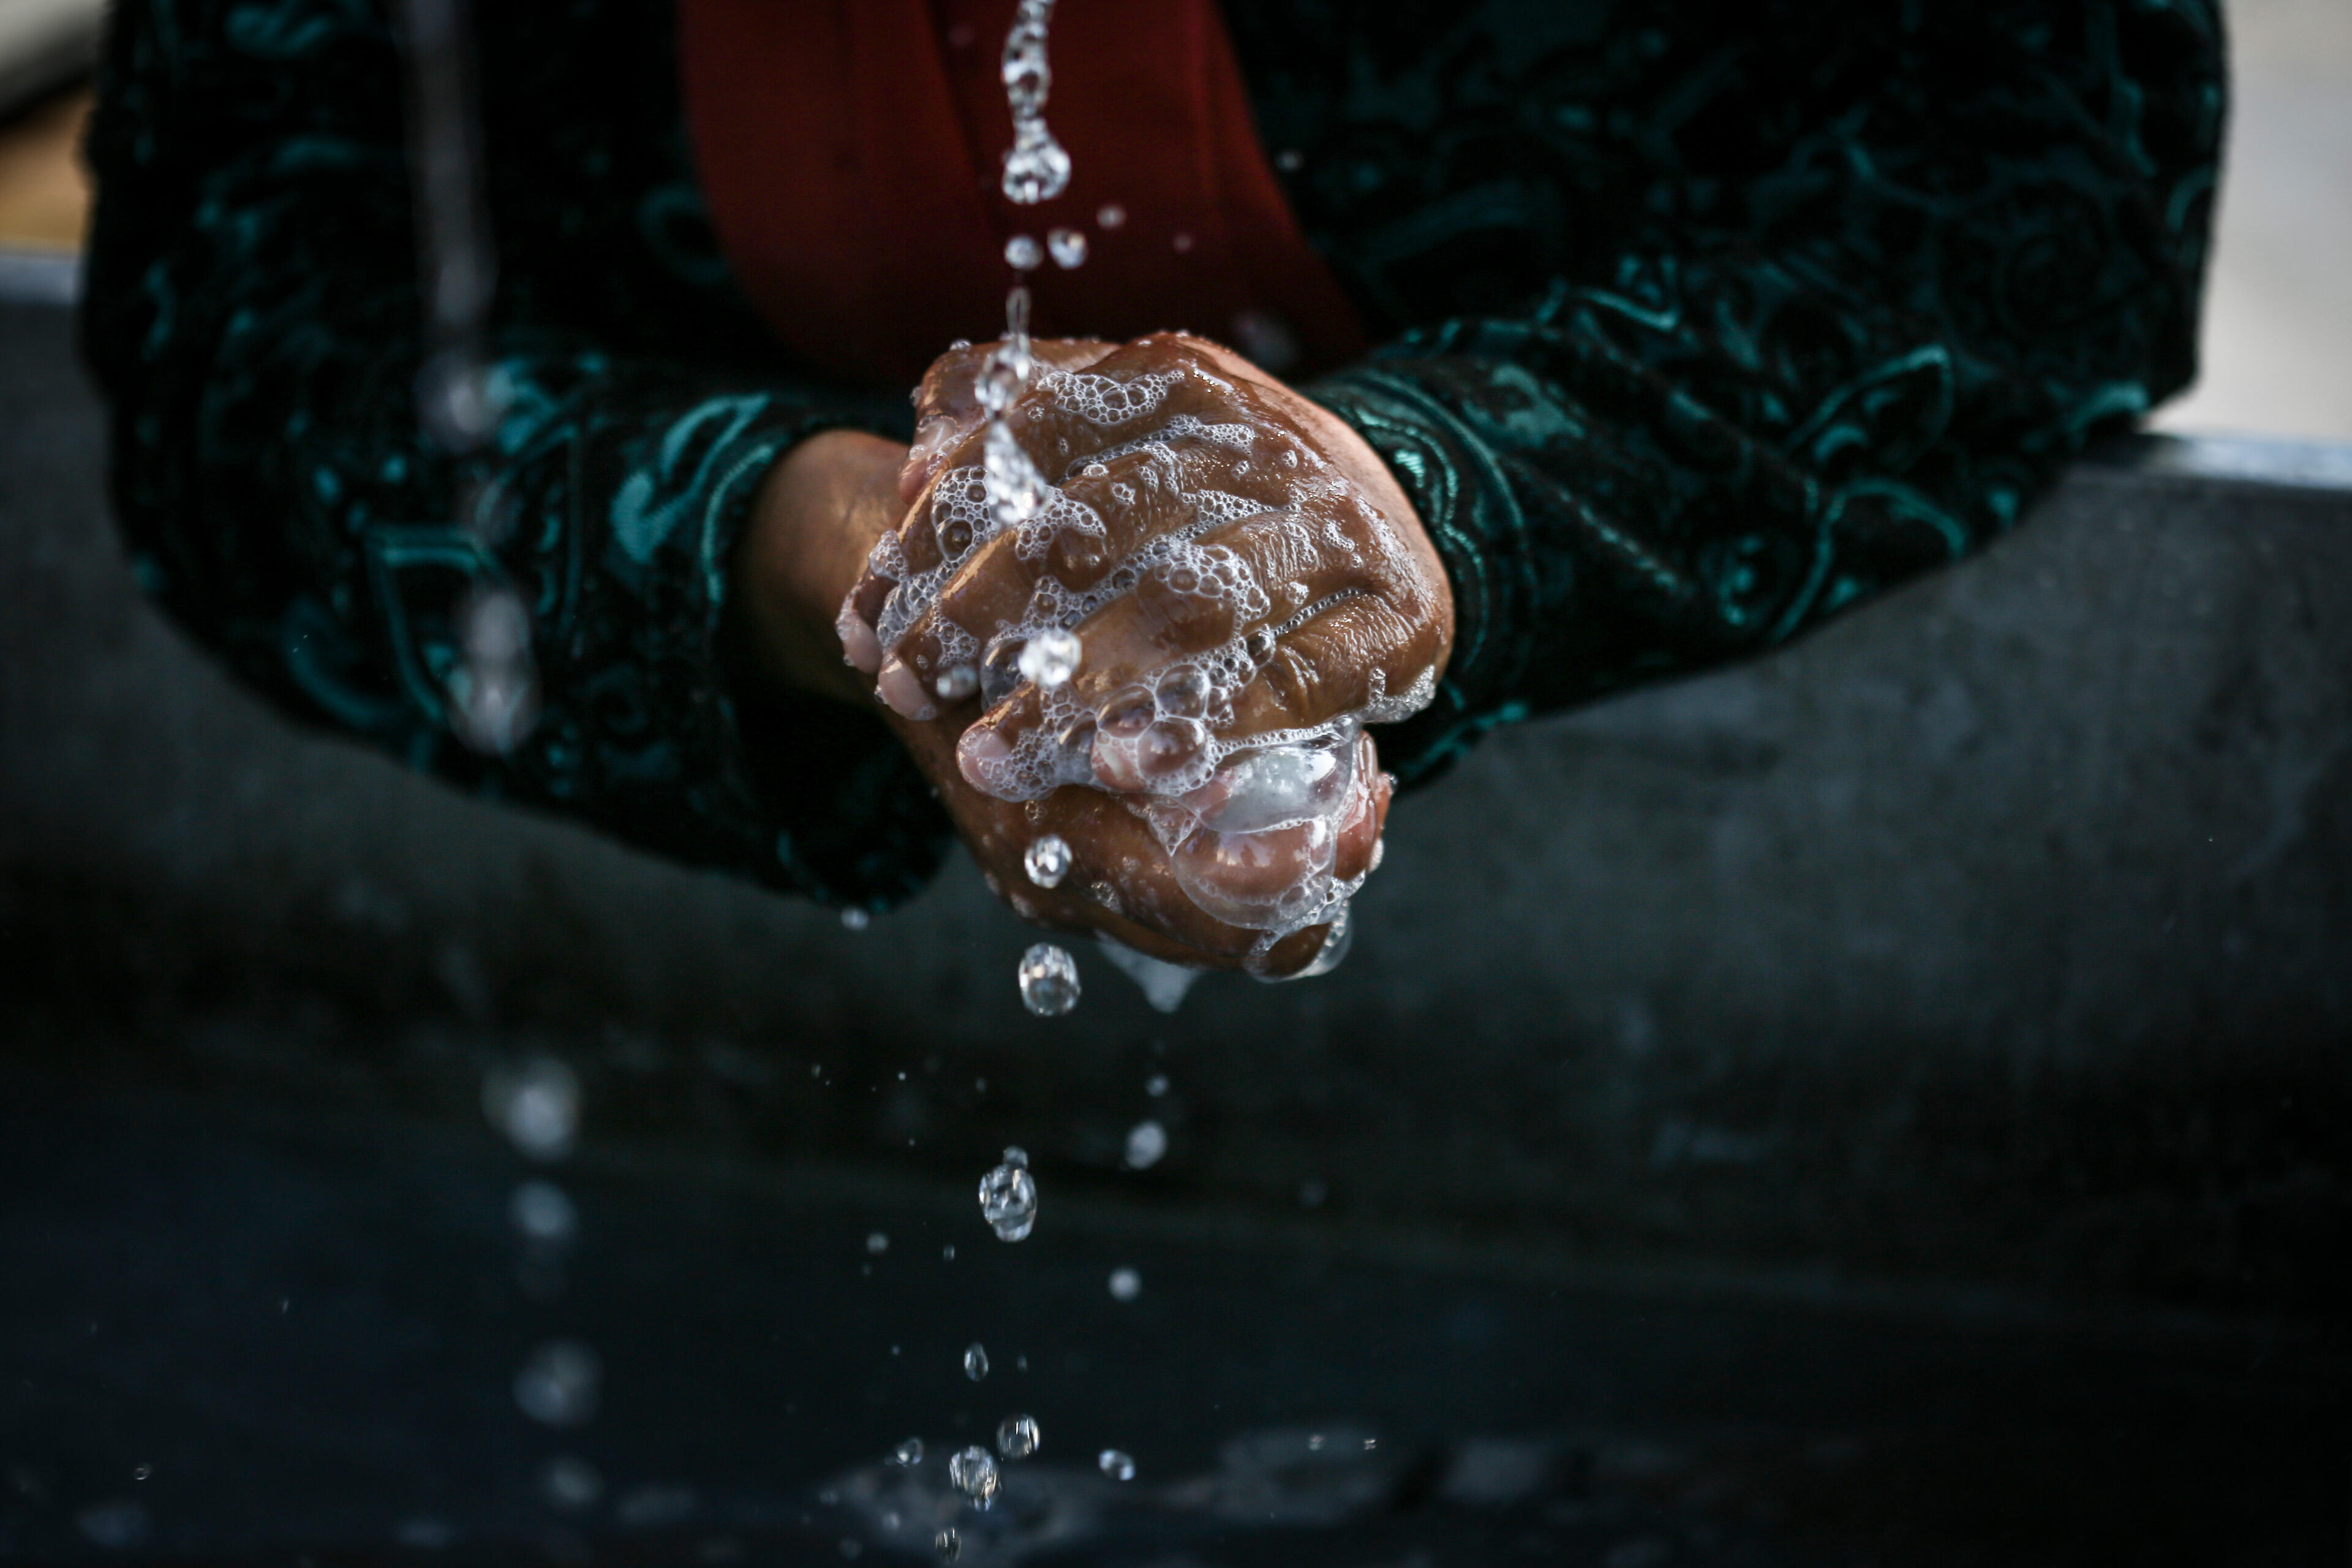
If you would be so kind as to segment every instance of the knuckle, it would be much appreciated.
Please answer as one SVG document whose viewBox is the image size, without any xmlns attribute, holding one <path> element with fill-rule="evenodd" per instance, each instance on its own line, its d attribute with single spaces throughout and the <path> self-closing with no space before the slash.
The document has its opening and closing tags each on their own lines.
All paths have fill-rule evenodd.
<svg viewBox="0 0 2352 1568">
<path fill-rule="evenodd" d="M 1278 710 L 1292 716 L 1303 716 L 1314 712 L 1328 684 L 1318 661 L 1294 641 L 1276 644 L 1259 675 Z"/>
</svg>

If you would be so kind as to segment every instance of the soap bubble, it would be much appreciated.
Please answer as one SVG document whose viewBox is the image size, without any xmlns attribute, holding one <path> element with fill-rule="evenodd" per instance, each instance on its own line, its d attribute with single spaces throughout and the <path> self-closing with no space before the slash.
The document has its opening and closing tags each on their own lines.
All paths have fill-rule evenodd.
<svg viewBox="0 0 2352 1568">
<path fill-rule="evenodd" d="M 1037 1199 L 1034 1179 L 1026 1169 L 1005 1163 L 992 1169 L 980 1184 L 979 1197 L 984 1218 L 1000 1239 L 1015 1243 L 1028 1237 L 1034 1226 Z"/>
<path fill-rule="evenodd" d="M 1061 627 L 1048 627 L 1036 633 L 1025 643 L 1019 656 L 1018 668 L 1023 677 L 1049 690 L 1066 685 L 1076 672 L 1083 656 L 1083 644 L 1076 634 Z"/>
<path fill-rule="evenodd" d="M 551 1426 L 564 1427 L 581 1425 L 592 1418 L 597 1406 L 601 1380 L 601 1361 L 592 1347 L 575 1341 L 553 1341 L 538 1347 L 516 1375 L 513 1390 L 518 1405 L 530 1417 Z"/>
<path fill-rule="evenodd" d="M 1129 1168 L 1139 1170 L 1146 1169 L 1156 1163 L 1166 1152 L 1168 1142 L 1164 1127 L 1155 1120 L 1145 1120 L 1136 1124 L 1130 1131 L 1126 1141 L 1125 1162 Z"/>
<path fill-rule="evenodd" d="M 1131 1480 L 1136 1473 L 1136 1464 L 1131 1457 L 1119 1450 L 1106 1448 L 1098 1455 L 1097 1465 L 1101 1472 L 1111 1479 L 1122 1482 Z"/>
<path fill-rule="evenodd" d="M 975 1445 L 960 1451 L 950 1459 L 949 1475 L 951 1485 L 971 1500 L 976 1507 L 985 1510 L 992 1506 L 999 1489 L 1000 1478 L 996 1460 L 985 1449 Z"/>
<path fill-rule="evenodd" d="M 959 1558 L 961 1551 L 961 1541 L 958 1531 L 952 1527 L 946 1527 L 940 1530 L 934 1537 L 934 1550 L 942 1561 L 952 1563 Z"/>
<path fill-rule="evenodd" d="M 983 1380 L 988 1374 L 990 1363 L 984 1347 L 976 1342 L 967 1347 L 962 1359 L 963 1371 L 970 1380 L 976 1382 Z"/>
<path fill-rule="evenodd" d="M 1051 255 L 1056 265 L 1065 269 L 1075 268 L 1085 263 L 1088 254 L 1088 241 L 1083 233 L 1069 227 L 1056 227 L 1048 232 L 1047 244 Z"/>
<path fill-rule="evenodd" d="M 1038 1016 L 1055 1016 L 1068 1013 L 1080 1000 L 1080 981 L 1075 962 L 1066 951 L 1055 945 L 1040 942 L 1026 950 L 1017 970 L 1020 993 L 1028 1010 Z"/>
<path fill-rule="evenodd" d="M 531 1242 L 552 1246 L 567 1245 L 576 1235 L 578 1221 L 577 1209 L 566 1194 L 553 1184 L 540 1180 L 524 1182 L 515 1189 L 509 1200 L 509 1216 L 516 1230 Z"/>
<path fill-rule="evenodd" d="M 1027 234 L 1017 234 L 1008 239 L 1004 247 L 1004 256 L 1008 264 L 1017 270 L 1029 271 L 1038 267 L 1044 258 L 1044 253 L 1036 239 Z"/>
<path fill-rule="evenodd" d="M 1040 1445 L 1042 1436 L 1034 1417 L 1023 1414 L 1008 1416 L 1000 1424 L 996 1438 L 999 1453 L 1008 1460 L 1019 1460 L 1031 1457 Z"/>
<path fill-rule="evenodd" d="M 911 1468 L 920 1464 L 925 1454 L 925 1447 L 920 1437 L 911 1436 L 903 1441 L 892 1451 L 891 1461 L 895 1466 L 904 1468 Z"/>
<path fill-rule="evenodd" d="M 1057 887 L 1071 867 L 1073 858 L 1068 843 L 1058 835 L 1047 833 L 1033 842 L 1024 854 L 1024 862 L 1025 871 L 1030 880 L 1041 889 L 1050 889 Z"/>
<path fill-rule="evenodd" d="M 1122 1267 L 1114 1270 L 1108 1278 L 1108 1290 L 1113 1299 L 1122 1302 L 1132 1301 L 1139 1295 L 1141 1285 L 1139 1272 L 1131 1267 Z"/>
<path fill-rule="evenodd" d="M 496 1069 L 485 1077 L 482 1100 L 487 1117 L 527 1156 L 544 1161 L 559 1160 L 572 1152 L 577 1134 L 581 1094 L 577 1078 L 569 1066 L 555 1058 L 542 1056 L 528 1058 L 518 1066 Z"/>
</svg>

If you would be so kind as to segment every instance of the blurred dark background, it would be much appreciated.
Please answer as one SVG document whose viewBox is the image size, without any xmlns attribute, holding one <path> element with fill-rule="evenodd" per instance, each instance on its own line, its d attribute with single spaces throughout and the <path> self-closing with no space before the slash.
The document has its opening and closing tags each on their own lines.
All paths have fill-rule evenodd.
<svg viewBox="0 0 2352 1568">
<path fill-rule="evenodd" d="M 953 1366 L 982 1328 L 1034 1350 L 1037 1414 L 1200 1483 L 1125 1522 L 1065 1477 L 1065 1529 L 974 1540 L 972 1561 L 1572 1562 L 2343 1562 L 2352 1542 L 2352 11 L 2339 0 L 2252 0 L 2236 8 L 2239 104 L 2209 323 L 2207 381 L 2146 437 L 2084 465 L 2002 545 L 1758 664 L 1504 733 L 1397 813 L 1351 959 L 1333 978 L 1277 988 L 1213 977 L 1168 1016 L 1090 951 L 1079 1010 L 1050 1023 L 1022 1012 L 1011 970 L 1029 938 L 964 864 L 870 930 L 443 790 L 344 742 L 296 732 L 233 686 L 140 597 L 106 520 L 100 420 L 70 347 L 89 8 L 16 2 L 0 19 L 47 52 L 10 78 L 0 163 L 0 1558 L 828 1560 L 902 1544 L 841 1476 L 929 1423 L 935 1454 L 992 1430 L 1004 1400 Z M 551 1173 L 582 1211 L 561 1279 L 530 1274 L 505 1208 L 530 1167 L 482 1118 L 485 1074 L 540 1056 L 569 1065 L 584 1107 L 579 1151 Z M 1198 1478 L 1278 1474 L 1269 1496 L 1324 1495 L 1242 1440 L 1339 1422 L 1390 1441 L 1360 1492 L 1266 1521 Z M 593 1342 L 605 1364 L 605 1413 L 562 1440 L 516 1409 L 509 1381 L 534 1340 Z M 1006 1250 L 978 1226 L 971 1184 L 1007 1142 L 1030 1150 L 1047 1199 L 1036 1241 Z M 1145 1269 L 1144 1296 L 1115 1310 L 1100 1281 L 1117 1262 Z M 1129 1129 L 1161 1122 L 1166 1159 L 1126 1169 Z M 595 1495 L 564 1492 L 545 1466 L 581 1454 Z"/>
</svg>

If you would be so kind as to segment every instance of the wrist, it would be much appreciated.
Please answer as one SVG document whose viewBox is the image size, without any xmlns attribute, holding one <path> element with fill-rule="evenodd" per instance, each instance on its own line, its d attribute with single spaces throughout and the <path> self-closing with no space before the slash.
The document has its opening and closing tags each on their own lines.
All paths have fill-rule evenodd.
<svg viewBox="0 0 2352 1568">
<path fill-rule="evenodd" d="M 757 678 L 782 687 L 859 703 L 870 696 L 871 679 L 845 664 L 835 622 L 843 601 L 857 582 L 874 542 L 899 521 L 898 479 L 907 456 L 904 446 L 860 431 L 835 428 L 801 440 L 769 473 L 730 563 L 728 640 L 732 653 Z"/>
</svg>

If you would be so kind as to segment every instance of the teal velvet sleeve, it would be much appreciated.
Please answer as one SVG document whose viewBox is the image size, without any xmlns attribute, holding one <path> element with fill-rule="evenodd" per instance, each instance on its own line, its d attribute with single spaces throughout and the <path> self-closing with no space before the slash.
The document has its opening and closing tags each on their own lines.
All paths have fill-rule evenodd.
<svg viewBox="0 0 2352 1568">
<path fill-rule="evenodd" d="M 2208 0 L 1643 0 L 1390 6 L 1336 0 L 1267 0 L 1227 9 L 1265 139 L 1298 215 L 1386 345 L 1313 389 L 1387 455 L 1439 543 L 1461 613 L 1457 653 L 1433 708 L 1383 737 L 1384 757 L 1408 779 L 1427 777 L 1486 726 L 1764 648 L 2010 526 L 2065 459 L 2188 380 L 2223 101 L 2220 27 Z M 116 509 L 142 574 L 179 620 L 291 713 L 369 738 L 467 788 L 567 812 L 653 850 L 834 900 L 884 903 L 920 885 L 944 849 L 946 822 L 909 762 L 870 713 L 733 689 L 717 648 L 729 549 L 764 469 L 801 435 L 837 424 L 904 435 L 905 407 L 795 375 L 732 286 L 706 226 L 683 142 L 667 0 L 569 0 L 561 8 L 478 6 L 490 199 L 501 262 L 496 346 L 514 395 L 487 492 L 498 521 L 485 550 L 450 517 L 451 480 L 410 408 L 417 314 L 396 55 L 373 0 L 127 0 L 116 8 L 90 151 L 100 184 L 83 341 L 113 413 Z M 485 578 L 515 584 L 534 610 L 545 715 L 525 748 L 491 762 L 450 741 L 439 710 L 458 591 Z"/>
<path fill-rule="evenodd" d="M 2010 528 L 2064 462 L 2189 380 L 2224 100 L 2220 18 L 2203 0 L 1910 0 L 1902 4 L 1569 4 L 1541 12 L 1502 4 L 1400 15 L 1333 6 L 1316 31 L 1349 41 L 1337 51 L 1279 34 L 1306 13 L 1232 9 L 1260 74 L 1260 111 L 1309 232 L 1393 338 L 1370 357 L 1310 388 L 1388 457 L 1446 560 L 1459 610 L 1457 651 L 1433 710 L 1383 738 L 1383 755 L 1407 782 L 1432 774 L 1486 727 L 1763 649 Z"/>
<path fill-rule="evenodd" d="M 418 310 L 397 57 L 383 7 L 352 0 L 135 0 L 116 8 L 90 152 L 100 187 L 84 324 L 86 352 L 112 405 L 116 508 L 141 574 L 177 618 L 254 686 L 296 715 L 362 736 L 473 791 L 572 813 L 644 847 L 833 900 L 888 901 L 921 882 L 944 847 L 945 821 L 902 750 L 869 714 L 734 692 L 717 647 L 730 550 L 764 473 L 794 439 L 827 426 L 891 429 L 906 412 L 803 380 L 751 350 L 764 334 L 728 285 L 688 172 L 670 67 L 667 5 L 478 6 L 490 193 L 504 268 L 494 349 L 511 397 L 481 494 L 487 546 L 457 525 L 449 466 L 420 435 L 413 404 Z M 457 744 L 443 717 L 454 605 L 470 584 L 510 584 L 532 610 L 544 712 L 513 755 L 486 759 Z"/>
</svg>

